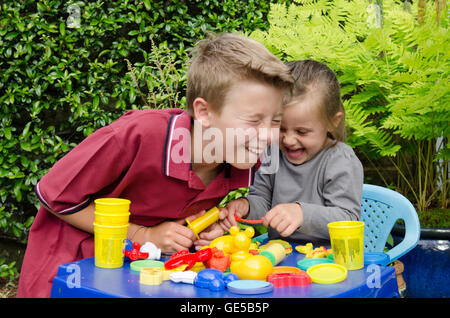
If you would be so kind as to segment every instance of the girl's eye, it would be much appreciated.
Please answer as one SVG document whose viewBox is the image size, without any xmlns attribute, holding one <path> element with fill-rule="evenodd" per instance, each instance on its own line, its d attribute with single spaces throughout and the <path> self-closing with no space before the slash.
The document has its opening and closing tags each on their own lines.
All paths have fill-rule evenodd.
<svg viewBox="0 0 450 318">
<path fill-rule="evenodd" d="M 303 135 L 307 133 L 307 131 L 303 130 L 297 130 L 296 133 L 300 135 Z"/>
</svg>

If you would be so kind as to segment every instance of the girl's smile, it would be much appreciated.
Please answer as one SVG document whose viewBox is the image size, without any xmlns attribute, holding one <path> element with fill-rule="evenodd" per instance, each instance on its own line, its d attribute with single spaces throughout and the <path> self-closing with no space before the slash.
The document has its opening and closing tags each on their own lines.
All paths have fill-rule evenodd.
<svg viewBox="0 0 450 318">
<path fill-rule="evenodd" d="M 304 99 L 286 107 L 283 117 L 280 130 L 280 148 L 286 156 L 289 162 L 297 165 L 302 164 L 310 160 L 326 146 L 331 139 L 327 135 L 328 130 L 325 122 L 321 117 L 319 112 L 317 111 L 318 107 L 312 106 L 316 101 L 311 95 Z"/>
</svg>

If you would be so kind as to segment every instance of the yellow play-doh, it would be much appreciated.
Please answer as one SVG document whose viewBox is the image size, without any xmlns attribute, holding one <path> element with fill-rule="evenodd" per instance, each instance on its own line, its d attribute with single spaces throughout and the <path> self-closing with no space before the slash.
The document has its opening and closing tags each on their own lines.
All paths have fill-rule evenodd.
<svg viewBox="0 0 450 318">
<path fill-rule="evenodd" d="M 238 276 L 241 280 L 266 280 L 268 275 L 272 273 L 273 269 L 273 265 L 269 259 L 263 256 L 259 255 L 253 255 L 242 261 L 238 262 L 232 262 L 230 266 L 230 271 Z"/>
</svg>

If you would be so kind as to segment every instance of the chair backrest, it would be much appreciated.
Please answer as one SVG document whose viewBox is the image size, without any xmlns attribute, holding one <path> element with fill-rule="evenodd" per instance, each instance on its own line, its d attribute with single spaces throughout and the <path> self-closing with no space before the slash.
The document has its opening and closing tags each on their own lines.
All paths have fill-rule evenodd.
<svg viewBox="0 0 450 318">
<path fill-rule="evenodd" d="M 370 252 L 383 252 L 388 237 L 394 225 L 398 219 L 403 219 L 405 224 L 405 238 L 400 244 L 387 253 L 391 258 L 391 262 L 403 255 L 416 246 L 420 235 L 420 225 L 416 211 L 411 203 L 404 196 L 399 193 L 384 187 L 364 183 L 362 195 L 362 207 L 361 220 L 365 223 L 364 238 L 365 251 Z"/>
</svg>

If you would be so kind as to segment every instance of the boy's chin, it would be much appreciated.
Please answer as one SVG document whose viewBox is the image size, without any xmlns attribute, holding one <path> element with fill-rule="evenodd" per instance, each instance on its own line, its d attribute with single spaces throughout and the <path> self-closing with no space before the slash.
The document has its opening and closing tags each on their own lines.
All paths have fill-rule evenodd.
<svg viewBox="0 0 450 318">
<path fill-rule="evenodd" d="M 243 170 L 247 170 L 255 166 L 256 162 L 242 163 L 235 163 L 229 162 L 229 164 L 235 168 Z"/>
</svg>

